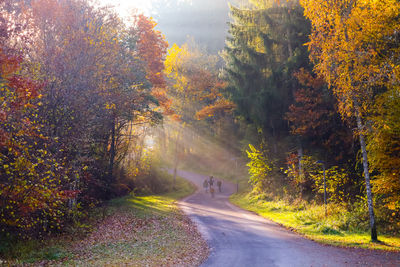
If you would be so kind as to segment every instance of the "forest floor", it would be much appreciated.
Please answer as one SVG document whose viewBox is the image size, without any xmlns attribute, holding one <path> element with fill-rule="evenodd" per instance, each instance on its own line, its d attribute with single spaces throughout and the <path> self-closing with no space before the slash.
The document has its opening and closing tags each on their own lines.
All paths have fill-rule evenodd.
<svg viewBox="0 0 400 267">
<path fill-rule="evenodd" d="M 196 227 L 181 211 L 177 206 L 178 200 L 194 192 L 194 186 L 182 179 L 178 179 L 177 186 L 178 190 L 162 195 L 156 195 L 137 197 L 131 195 L 111 201 L 106 207 L 106 216 L 91 226 L 91 231 L 83 237 L 79 236 L 64 236 L 44 241 L 39 244 L 32 241 L 21 245 L 19 249 L 20 255 L 14 260 L 2 263 L 6 265 L 16 266 L 20 265 L 29 266 L 58 266 L 62 265 L 71 266 L 199 266 L 209 254 L 207 245 L 198 232 Z M 100 208 L 97 213 L 105 213 Z"/>
<path fill-rule="evenodd" d="M 255 197 L 251 197 L 246 191 L 241 193 L 232 195 L 230 201 L 234 204 L 244 209 L 254 212 L 259 215 L 275 222 L 295 232 L 300 234 L 309 239 L 325 244 L 342 247 L 362 248 L 371 249 L 393 251 L 400 252 L 400 238 L 387 235 L 379 235 L 378 242 L 370 242 L 370 232 L 359 230 L 353 231 L 340 228 L 344 225 L 343 221 L 346 216 L 346 211 L 342 211 L 337 207 L 333 205 L 328 207 L 328 216 L 325 218 L 323 206 L 309 206 L 305 207 L 301 205 L 291 205 L 282 201 L 268 201 Z"/>
</svg>

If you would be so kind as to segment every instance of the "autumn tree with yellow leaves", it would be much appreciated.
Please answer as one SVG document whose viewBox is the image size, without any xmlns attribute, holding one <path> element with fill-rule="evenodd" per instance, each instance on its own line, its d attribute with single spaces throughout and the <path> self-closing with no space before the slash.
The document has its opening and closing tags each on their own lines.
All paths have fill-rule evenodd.
<svg viewBox="0 0 400 267">
<path fill-rule="evenodd" d="M 217 120 L 222 118 L 226 114 L 231 113 L 235 105 L 222 95 L 226 85 L 218 76 L 218 70 L 217 65 L 218 59 L 216 56 L 208 54 L 195 44 L 193 41 L 184 44 L 180 47 L 175 44 L 169 49 L 165 64 L 166 65 L 165 72 L 170 82 L 169 92 L 174 98 L 174 106 L 177 113 L 184 121 L 189 122 L 195 118 L 199 120 L 210 118 Z"/>
<path fill-rule="evenodd" d="M 357 134 L 360 141 L 370 220 L 371 232 L 371 238 L 373 242 L 377 240 L 376 224 L 370 179 L 370 172 L 366 142 L 366 137 L 370 133 L 367 125 L 371 111 L 374 105 L 374 99 L 383 90 L 398 90 L 398 58 L 399 50 L 398 41 L 400 2 L 391 0 L 378 1 L 372 0 L 344 0 L 340 1 L 332 0 L 327 1 L 301 0 L 301 3 L 305 10 L 305 16 L 312 21 L 312 30 L 311 39 L 308 44 L 312 59 L 315 64 L 315 70 L 324 77 L 331 87 L 338 100 L 339 110 L 343 117 L 354 117 L 357 124 Z"/>
</svg>

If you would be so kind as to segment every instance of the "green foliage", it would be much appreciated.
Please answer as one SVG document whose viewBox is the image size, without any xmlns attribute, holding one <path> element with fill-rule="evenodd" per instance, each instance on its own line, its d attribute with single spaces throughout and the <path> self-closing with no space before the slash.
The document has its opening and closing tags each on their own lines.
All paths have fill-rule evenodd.
<svg viewBox="0 0 400 267">
<path fill-rule="evenodd" d="M 237 106 L 237 113 L 247 121 L 251 122 L 275 136 L 281 131 L 287 129 L 283 119 L 284 115 L 292 101 L 293 89 L 298 85 L 293 73 L 301 67 L 309 66 L 307 49 L 303 46 L 311 29 L 309 23 L 304 17 L 302 8 L 298 4 L 288 3 L 282 3 L 278 6 L 270 6 L 258 5 L 248 9 L 242 9 L 231 6 L 231 14 L 233 21 L 230 25 L 230 35 L 227 39 L 227 45 L 222 55 L 225 61 L 224 75 L 228 84 L 228 91 L 233 101 Z"/>
<path fill-rule="evenodd" d="M 135 179 L 136 188 L 135 193 L 140 195 L 153 194 L 160 194 L 168 192 L 172 190 L 173 184 L 173 176 L 167 173 L 166 171 L 158 169 L 156 166 L 153 166 L 147 174 L 142 176 Z"/>
<path fill-rule="evenodd" d="M 255 192 L 261 192 L 267 188 L 271 185 L 271 179 L 269 176 L 272 170 L 272 165 L 267 155 L 267 150 L 262 146 L 257 150 L 253 145 L 249 144 L 250 150 L 246 150 L 250 162 L 246 165 L 249 167 L 249 171 L 250 177 L 249 181 L 252 185 Z"/>
<path fill-rule="evenodd" d="M 15 238 L 0 236 L 0 253 L 2 260 L 18 259 L 18 264 L 29 263 L 34 263 L 42 261 L 47 261 L 59 260 L 67 257 L 71 255 L 66 249 L 61 246 L 57 245 L 44 245 L 41 241 L 32 239 L 22 241 Z"/>
<path fill-rule="evenodd" d="M 328 201 L 340 204 L 341 203 L 347 203 L 350 199 L 350 195 L 346 191 L 351 183 L 350 178 L 345 169 L 341 169 L 337 166 L 333 166 L 326 170 L 326 189 L 328 197 Z M 320 194 L 324 194 L 323 175 L 324 175 L 322 169 L 316 173 L 310 175 L 314 181 L 315 185 L 315 190 Z"/>
</svg>

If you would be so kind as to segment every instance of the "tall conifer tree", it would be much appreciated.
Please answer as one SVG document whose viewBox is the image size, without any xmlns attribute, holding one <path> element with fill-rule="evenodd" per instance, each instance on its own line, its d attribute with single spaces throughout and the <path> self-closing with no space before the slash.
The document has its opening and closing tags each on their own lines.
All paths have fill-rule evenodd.
<svg viewBox="0 0 400 267">
<path fill-rule="evenodd" d="M 223 56 L 225 60 L 225 76 L 229 83 L 229 91 L 233 100 L 237 105 L 239 113 L 248 121 L 255 124 L 258 128 L 270 133 L 275 137 L 283 130 L 288 130 L 283 118 L 292 100 L 297 83 L 292 74 L 301 67 L 308 67 L 308 54 L 303 44 L 307 41 L 307 37 L 310 31 L 310 25 L 303 15 L 303 10 L 295 0 L 280 5 L 274 1 L 252 1 L 249 8 L 239 8 L 231 6 L 230 36 L 227 40 L 226 46 Z"/>
</svg>

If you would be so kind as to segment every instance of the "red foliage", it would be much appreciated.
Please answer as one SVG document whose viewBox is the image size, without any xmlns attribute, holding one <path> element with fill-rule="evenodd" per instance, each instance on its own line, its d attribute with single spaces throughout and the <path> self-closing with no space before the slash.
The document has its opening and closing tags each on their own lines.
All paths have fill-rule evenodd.
<svg viewBox="0 0 400 267">
<path fill-rule="evenodd" d="M 296 104 L 289 107 L 289 111 L 286 115 L 287 120 L 293 124 L 291 126 L 293 134 L 315 136 L 322 135 L 325 130 L 326 123 L 326 119 L 330 112 L 328 106 L 324 100 L 321 88 L 324 84 L 322 77 L 314 77 L 308 72 L 302 69 L 294 75 L 302 85 L 308 87 L 297 90 L 294 94 Z"/>
<path fill-rule="evenodd" d="M 297 90 L 294 94 L 295 103 L 289 107 L 289 112 L 286 113 L 286 118 L 291 124 L 291 130 L 293 134 L 302 136 L 311 139 L 313 144 L 318 143 L 324 147 L 330 152 L 334 154 L 336 162 L 343 159 L 345 153 L 350 153 L 353 147 L 353 136 L 350 130 L 342 122 L 336 108 L 336 100 L 331 96 L 322 94 L 325 83 L 322 77 L 314 77 L 307 71 L 302 68 L 299 72 L 295 73 L 295 76 L 303 87 Z M 336 151 L 339 145 L 343 148 Z"/>
</svg>

